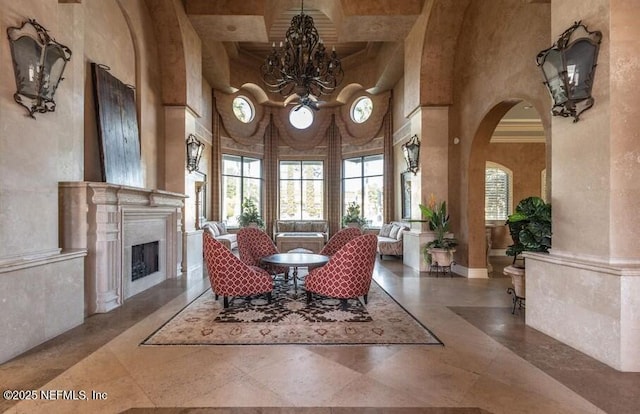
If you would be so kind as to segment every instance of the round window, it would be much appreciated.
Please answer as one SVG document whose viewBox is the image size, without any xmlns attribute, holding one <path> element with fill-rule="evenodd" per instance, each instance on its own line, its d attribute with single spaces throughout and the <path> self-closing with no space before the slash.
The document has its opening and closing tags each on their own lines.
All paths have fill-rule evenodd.
<svg viewBox="0 0 640 414">
<path fill-rule="evenodd" d="M 368 120 L 372 112 L 373 106 L 372 100 L 369 97 L 363 96 L 356 99 L 353 104 L 351 108 L 351 116 L 352 120 L 356 123 L 362 123 Z"/>
<path fill-rule="evenodd" d="M 311 109 L 304 105 L 299 104 L 293 107 L 294 108 L 290 111 L 289 120 L 291 125 L 298 129 L 306 129 L 312 124 L 314 119 L 314 115 Z"/>
<path fill-rule="evenodd" d="M 238 96 L 233 99 L 232 105 L 234 114 L 238 120 L 244 123 L 248 123 L 252 121 L 254 117 L 255 113 L 254 108 L 250 100 L 243 96 Z"/>
</svg>

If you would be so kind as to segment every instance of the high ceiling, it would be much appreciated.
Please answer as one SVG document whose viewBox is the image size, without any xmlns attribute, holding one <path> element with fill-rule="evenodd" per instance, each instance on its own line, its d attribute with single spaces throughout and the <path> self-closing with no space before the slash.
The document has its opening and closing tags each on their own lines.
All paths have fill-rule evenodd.
<svg viewBox="0 0 640 414">
<path fill-rule="evenodd" d="M 202 43 L 203 75 L 212 86 L 225 90 L 242 85 L 220 85 L 220 65 L 227 65 L 229 60 L 241 59 L 243 65 L 255 65 L 255 74 L 257 78 L 259 66 L 271 50 L 273 42 L 277 45 L 283 40 L 293 17 L 301 12 L 302 5 L 304 13 L 312 17 L 321 39 L 327 48 L 335 47 L 346 71 L 354 70 L 367 59 L 375 58 L 386 47 L 403 46 L 405 40 L 425 6 L 425 0 L 307 0 L 303 3 L 299 0 L 183 0 L 186 12 Z M 492 142 L 508 142 L 512 140 L 527 142 L 541 142 L 545 138 L 538 113 L 528 103 L 522 102 L 507 113 L 496 129 Z M 391 70 L 397 79 L 387 79 L 384 83 L 391 86 L 398 80 L 403 71 Z M 398 62 L 384 62 L 388 65 L 403 66 L 402 53 L 393 56 Z M 220 59 L 220 51 L 226 51 L 229 59 Z M 386 72 L 376 68 L 376 75 Z M 255 84 L 261 84 L 259 79 L 254 79 Z M 377 85 L 382 83 L 376 78 Z"/>
<path fill-rule="evenodd" d="M 256 74 L 260 62 L 264 60 L 271 49 L 273 43 L 279 44 L 284 38 L 293 16 L 301 12 L 302 1 L 296 0 L 184 0 L 185 10 L 203 45 L 203 75 L 211 85 L 218 85 L 220 72 L 213 69 L 221 60 L 216 54 L 221 50 L 234 51 L 245 60 L 253 58 L 256 63 Z M 422 10 L 425 0 L 368 0 L 364 1 L 330 0 L 307 0 L 303 2 L 304 12 L 312 17 L 321 38 L 328 49 L 334 46 L 345 68 L 357 66 L 363 60 L 358 58 L 363 51 L 368 58 L 374 58 L 384 45 L 391 43 L 401 45 L 415 23 Z M 206 47 L 216 43 L 223 44 L 224 48 Z M 231 59 L 237 58 L 230 54 Z"/>
</svg>

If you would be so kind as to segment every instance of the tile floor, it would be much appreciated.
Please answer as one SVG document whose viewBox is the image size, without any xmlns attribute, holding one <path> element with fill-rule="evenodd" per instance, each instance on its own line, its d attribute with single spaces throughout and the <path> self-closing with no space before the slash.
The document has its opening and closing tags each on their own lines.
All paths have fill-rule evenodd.
<svg viewBox="0 0 640 414">
<path fill-rule="evenodd" d="M 18 413 L 155 412 L 161 413 L 208 412 L 236 414 L 263 413 L 443 413 L 632 413 L 640 411 L 640 374 L 620 373 L 524 325 L 523 312 L 511 315 L 511 299 L 505 292 L 511 280 L 499 277 L 487 279 L 436 278 L 403 266 L 400 260 L 377 260 L 374 277 L 382 287 L 426 325 L 444 342 L 446 346 L 224 346 L 140 347 L 139 343 L 164 322 L 207 288 L 208 280 L 170 280 L 131 299 L 122 307 L 108 314 L 92 316 L 82 325 L 0 366 L 0 382 L 4 389 L 86 391 L 89 400 L 0 401 L 0 409 Z M 198 410 L 197 407 L 237 407 L 223 410 Z M 91 399 L 94 391 L 101 394 L 105 399 Z M 501 276 L 497 269 L 492 276 Z"/>
</svg>

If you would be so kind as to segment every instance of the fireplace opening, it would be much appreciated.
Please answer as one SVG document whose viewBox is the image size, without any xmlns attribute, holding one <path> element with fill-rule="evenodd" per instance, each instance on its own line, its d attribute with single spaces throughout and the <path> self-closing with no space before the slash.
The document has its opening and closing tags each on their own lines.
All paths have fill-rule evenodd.
<svg viewBox="0 0 640 414">
<path fill-rule="evenodd" d="M 159 271 L 159 241 L 156 241 L 133 246 L 131 255 L 132 259 L 131 264 L 131 281 L 135 281 L 139 279 Z"/>
</svg>

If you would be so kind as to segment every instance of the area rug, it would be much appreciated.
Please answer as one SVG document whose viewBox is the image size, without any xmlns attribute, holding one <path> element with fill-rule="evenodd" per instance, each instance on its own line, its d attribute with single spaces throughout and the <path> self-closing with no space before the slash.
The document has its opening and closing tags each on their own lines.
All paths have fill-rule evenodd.
<svg viewBox="0 0 640 414">
<path fill-rule="evenodd" d="M 249 298 L 234 298 L 227 309 L 222 308 L 222 299 L 216 300 L 210 288 L 179 312 L 141 343 L 141 345 L 221 345 L 322 344 L 331 345 L 362 344 L 408 344 L 443 345 L 441 341 L 428 329 L 407 312 L 373 281 L 368 297 L 368 304 L 364 305 L 360 300 L 350 299 L 345 303 L 339 300 L 315 295 L 311 304 L 306 304 L 306 293 L 302 284 L 295 293 L 291 285 L 278 281 L 274 290 L 271 305 L 263 295 Z"/>
</svg>

